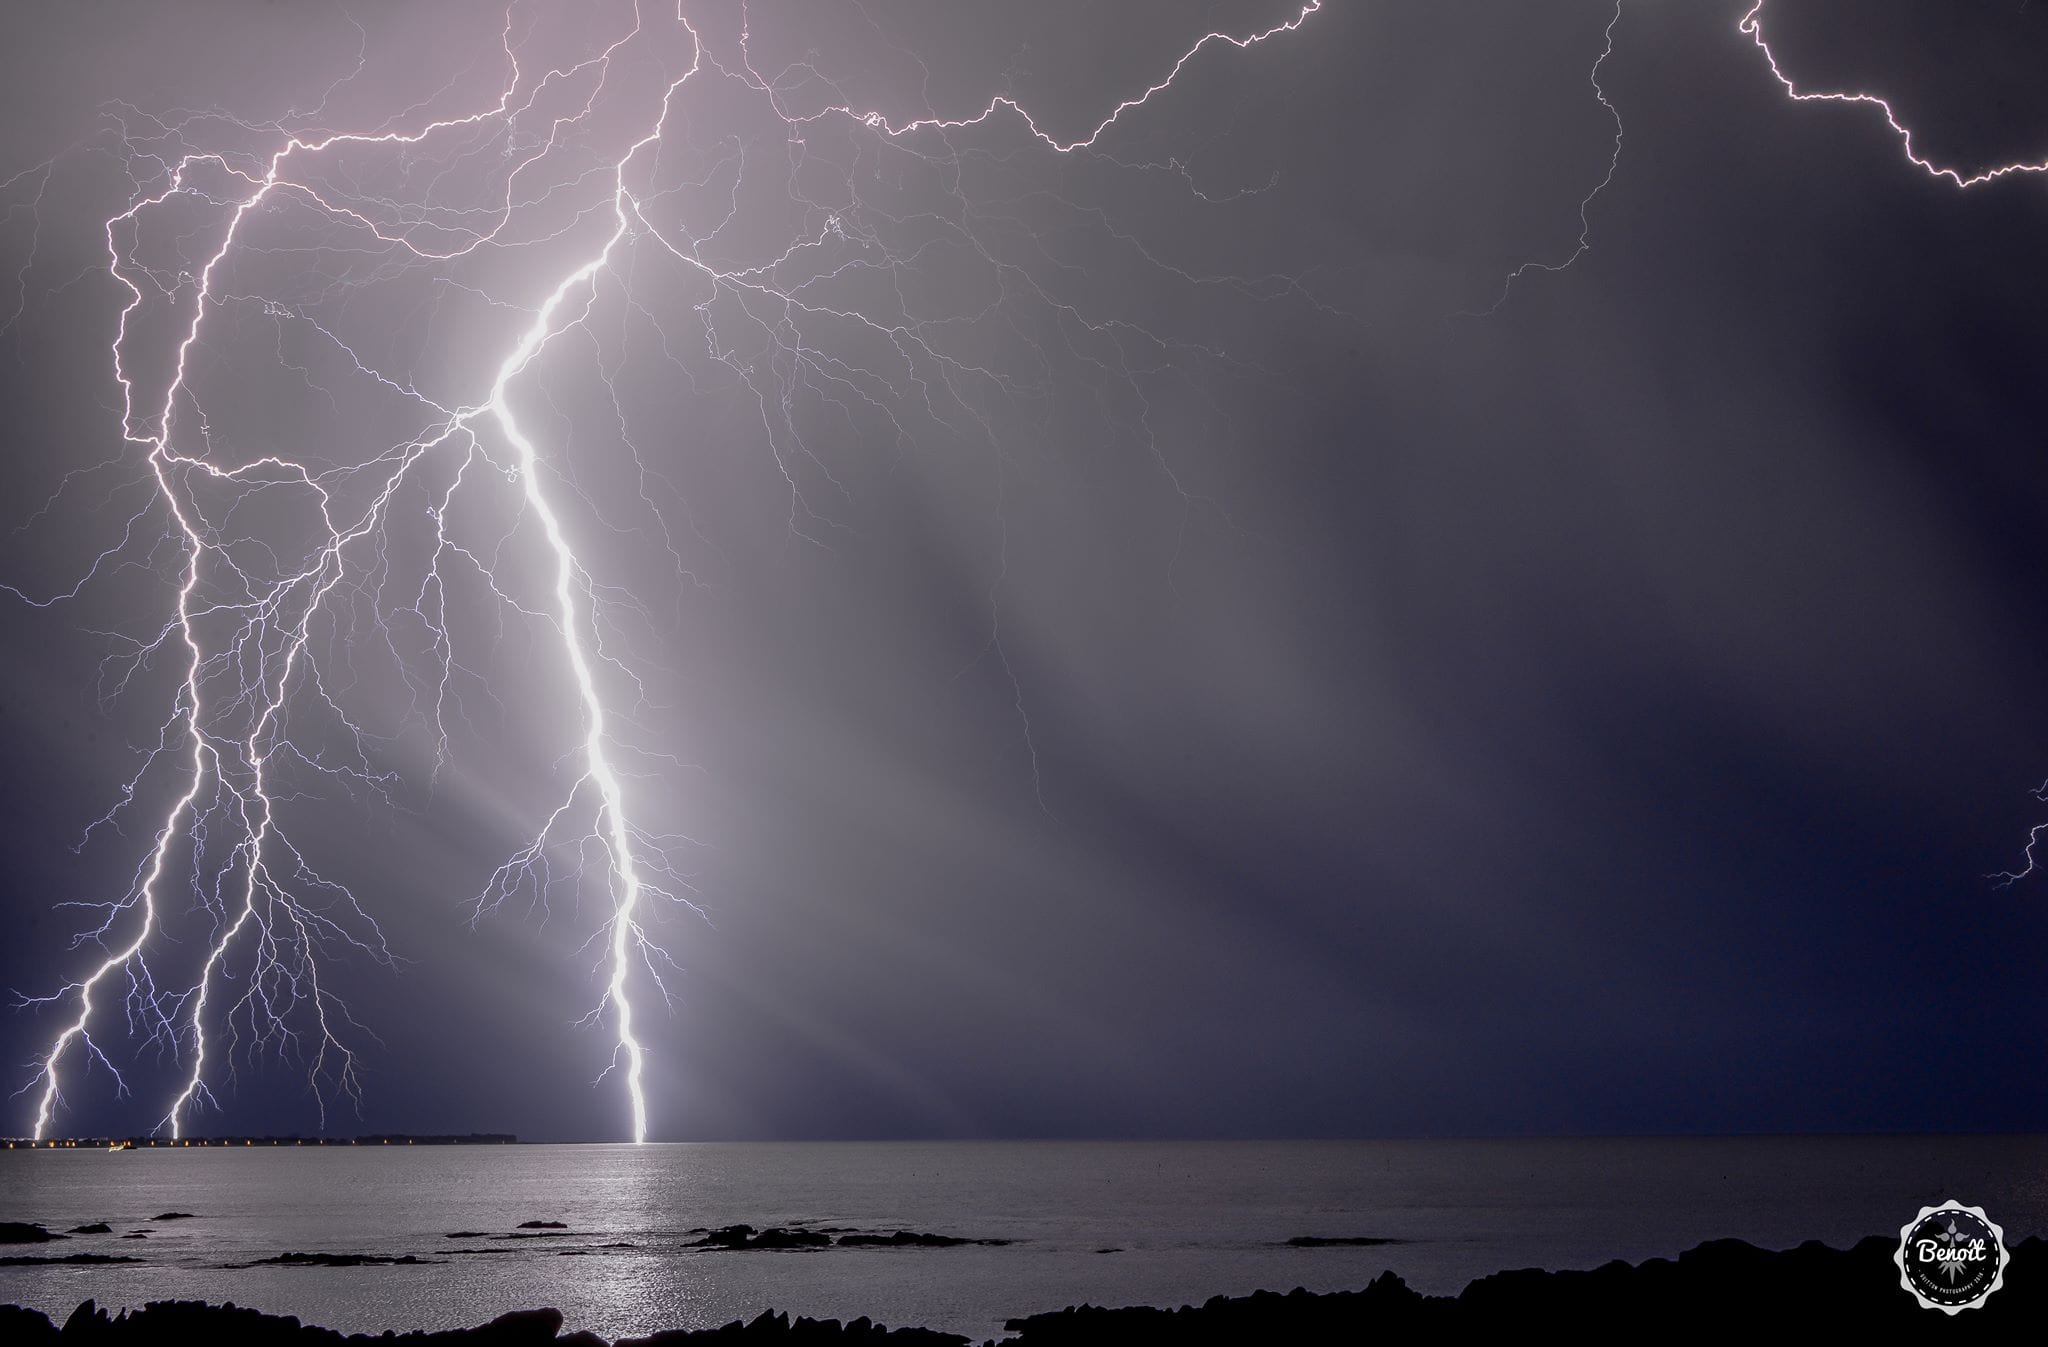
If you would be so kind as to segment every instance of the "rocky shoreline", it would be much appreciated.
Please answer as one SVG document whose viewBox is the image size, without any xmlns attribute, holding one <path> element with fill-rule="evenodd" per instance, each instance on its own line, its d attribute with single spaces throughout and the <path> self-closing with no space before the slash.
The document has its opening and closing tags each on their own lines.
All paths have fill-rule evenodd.
<svg viewBox="0 0 2048 1347">
<path fill-rule="evenodd" d="M 1422 1296 L 1389 1272 L 1355 1293 L 1263 1292 L 1178 1309 L 1077 1307 L 1007 1321 L 1004 1347 L 1206 1347 L 1210 1344 L 1316 1344 L 1420 1332 L 1520 1336 L 1545 1327 L 1607 1338 L 1738 1334 L 1782 1341 L 1796 1334 L 1854 1334 L 1966 1336 L 1973 1342 L 2041 1342 L 2048 1331 L 2048 1240 L 2033 1237 L 2014 1246 L 2004 1285 L 1983 1308 L 1951 1316 L 1919 1307 L 1900 1287 L 1892 1259 L 1897 1237 L 1871 1237 L 1844 1251 L 1812 1242 L 1784 1252 L 1763 1250 L 1739 1241 L 1708 1242 L 1672 1260 L 1614 1263 L 1589 1271 L 1509 1271 L 1478 1279 L 1456 1296 Z M 374 1343 L 429 1347 L 607 1347 L 605 1340 L 585 1331 L 565 1332 L 561 1314 L 548 1308 L 516 1312 L 471 1329 L 353 1336 L 248 1309 L 195 1302 L 161 1302 L 113 1315 L 88 1300 L 59 1326 L 37 1311 L 0 1306 L 0 1340 L 16 1347 L 140 1347 L 201 1342 L 221 1347 L 339 1347 Z M 749 1322 L 618 1340 L 618 1347 L 971 1347 L 968 1338 L 921 1328 L 888 1328 L 861 1318 L 848 1323 L 765 1313 Z"/>
</svg>

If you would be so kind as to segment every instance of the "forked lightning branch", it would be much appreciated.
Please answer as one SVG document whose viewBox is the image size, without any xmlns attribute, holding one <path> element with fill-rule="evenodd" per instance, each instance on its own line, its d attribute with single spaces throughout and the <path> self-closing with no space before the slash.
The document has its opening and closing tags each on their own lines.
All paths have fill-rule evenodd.
<svg viewBox="0 0 2048 1347">
<path fill-rule="evenodd" d="M 71 980 L 33 999 L 56 1026 L 22 1089 L 38 1140 L 58 1125 L 68 1083 L 148 1054 L 176 1065 L 158 1131 L 176 1138 L 239 1064 L 267 1054 L 302 1064 L 317 1099 L 359 1101 L 362 1030 L 333 985 L 334 954 L 395 962 L 370 905 L 295 842 L 286 816 L 391 790 L 390 722 L 421 735 L 444 764 L 467 699 L 492 696 L 465 653 L 465 631 L 511 622 L 541 633 L 566 690 L 549 708 L 575 746 L 560 797 L 474 900 L 478 917 L 569 884 L 602 889 L 602 916 L 587 933 L 598 986 L 588 1020 L 604 1028 L 631 1138 L 648 1138 L 649 1012 L 666 1002 L 675 967 L 652 933 L 662 909 L 694 906 L 681 835 L 646 821 L 654 802 L 632 718 L 642 682 L 614 635 L 636 599 L 600 574 L 592 539 L 617 529 L 564 466 L 567 428 L 540 384 L 549 362 L 579 362 L 606 386 L 647 528 L 668 536 L 647 482 L 660 476 L 628 435 L 606 331 L 641 322 L 689 385 L 681 350 L 729 375 L 788 494 L 790 533 L 809 540 L 818 517 L 802 483 L 819 461 L 797 408 L 824 397 L 910 441 L 925 433 L 1002 450 L 987 412 L 1051 366 L 1024 323 L 1009 323 L 1033 356 L 1004 369 L 959 335 L 990 312 L 1031 310 L 1073 358 L 1132 387 L 1140 364 L 1217 355 L 1098 310 L 991 241 L 960 179 L 964 145 L 1006 134 L 1000 154 L 1085 155 L 1204 63 L 1283 46 L 1324 7 L 1310 0 L 1268 26 L 1199 35 L 1097 110 L 1031 108 L 1009 95 L 911 118 L 860 105 L 810 60 L 775 68 L 756 52 L 744 5 L 702 19 L 644 2 L 591 10 L 579 59 L 549 60 L 536 7 L 513 4 L 490 45 L 494 93 L 462 111 L 433 112 L 473 72 L 454 68 L 436 98 L 336 128 L 323 109 L 348 100 L 361 63 L 307 110 L 256 126 L 226 110 L 153 115 L 123 104 L 109 111 L 111 145 L 133 190 L 104 224 L 100 268 L 118 295 L 102 374 L 117 391 L 119 438 L 150 498 L 68 590 L 19 598 L 55 606 L 138 568 L 163 579 L 169 610 L 116 659 L 115 691 L 167 669 L 173 686 L 139 768 L 87 839 L 142 838 L 126 887 L 91 906 Z M 336 451 L 235 447 L 213 362 L 253 320 L 272 325 L 279 386 L 313 385 L 305 351 L 339 372 L 325 396 L 360 400 L 404 431 Z M 424 378 L 432 352 L 396 358 L 336 317 L 356 294 L 396 287 L 429 312 L 455 296 L 495 315 L 447 366 L 481 371 L 466 388 Z M 1784 97 L 1879 115 L 1911 164 L 1961 189 L 2048 170 L 2048 161 L 1961 170 L 1935 163 L 1878 94 L 1804 90 L 1769 45 L 1764 3 L 1738 20 Z M 918 312 L 899 283 L 940 245 L 980 268 L 995 299 L 955 313 Z M 1618 9 L 1587 77 L 1614 122 L 1614 152 L 1580 209 L 1577 247 L 1562 261 L 1525 263 L 1507 280 L 1569 268 L 1599 231 L 1591 212 L 1621 163 L 1621 120 L 1599 82 L 1628 26 Z M 887 173 L 925 173 L 949 206 L 919 217 L 920 238 L 862 193 Z M 735 240 L 740 184 L 766 181 L 783 197 L 785 232 Z M 777 155 L 698 136 L 735 99 L 774 131 Z M 1179 282 L 1225 282 L 1251 297 L 1315 303 L 1294 275 L 1195 277 L 1140 254 Z M 396 690 L 356 682 L 342 653 L 351 642 L 384 643 L 401 672 Z M 1012 686 L 1023 739 L 1037 759 L 993 601 L 988 640 Z M 1172 490 L 1181 485 L 1148 427 L 1136 432 Z M 206 937 L 196 952 L 167 929 L 196 912 Z M 494 611 L 483 622 L 457 596 L 479 592 Z M 398 541 L 426 519 L 423 549 Z M 843 161 L 811 142 L 854 145 Z"/>
<path fill-rule="evenodd" d="M 406 124 L 406 109 L 365 128 L 321 126 L 317 108 L 265 130 L 222 110 L 165 118 L 115 109 L 118 146 L 135 193 L 104 225 L 104 269 L 124 294 L 106 354 L 125 442 L 155 487 L 150 501 L 72 589 L 28 602 L 62 603 L 126 566 L 165 567 L 159 542 L 172 543 L 172 612 L 125 657 L 121 682 L 170 660 L 181 673 L 157 740 L 103 823 L 121 831 L 174 781 L 126 890 L 102 903 L 75 948 L 89 957 L 73 980 L 34 1000 L 61 1021 L 26 1085 L 37 1140 L 58 1124 L 68 1081 L 102 1067 L 125 1092 L 120 1059 L 148 1050 L 178 1063 L 181 1083 L 164 1102 L 159 1131 L 177 1138 L 231 1066 L 267 1050 L 305 1065 L 316 1098 L 360 1100 L 359 1029 L 326 971 L 336 949 L 394 962 L 371 908 L 294 843 L 279 806 L 327 783 L 338 799 L 387 790 L 390 769 L 335 660 L 336 631 L 370 641 L 410 627 L 426 648 L 406 677 L 407 714 L 445 760 L 468 674 L 450 606 L 458 572 L 478 578 L 504 612 L 547 632 L 572 691 L 555 710 L 578 738 L 567 791 L 475 899 L 479 917 L 523 893 L 542 905 L 556 884 L 602 881 L 607 914 L 587 945 L 601 962 L 602 991 L 588 1019 L 607 1027 L 632 1139 L 648 1138 L 646 1007 L 665 998 L 673 964 L 649 932 L 653 908 L 693 903 L 678 851 L 689 839 L 643 827 L 620 691 L 640 684 L 606 642 L 606 606 L 632 602 L 594 574 L 578 544 L 599 518 L 522 409 L 537 371 L 569 334 L 593 343 L 592 314 L 607 305 L 645 316 L 666 344 L 686 326 L 759 405 L 763 437 L 790 492 L 793 532 L 809 517 L 794 462 L 809 455 L 790 395 L 821 387 L 898 425 L 916 413 L 939 425 L 987 427 L 976 402 L 1011 385 L 949 344 L 946 323 L 833 299 L 834 276 L 913 265 L 864 219 L 853 183 L 830 204 L 792 195 L 804 226 L 742 266 L 713 260 L 712 231 L 690 231 L 660 175 L 662 150 L 682 147 L 692 98 L 719 88 L 767 108 L 795 157 L 818 129 L 835 127 L 929 164 L 955 154 L 952 138 L 1013 118 L 1045 153 L 1078 153 L 1161 94 L 1193 63 L 1291 34 L 1322 7 L 1312 0 L 1269 29 L 1203 34 L 1075 140 L 1043 130 L 1047 119 L 1002 95 L 969 112 L 901 120 L 836 100 L 795 107 L 791 91 L 822 79 L 818 72 L 758 68 L 744 18 L 721 50 L 689 14 L 641 3 L 607 12 L 617 34 L 581 59 L 551 64 L 530 49 L 535 12 L 513 5 L 498 36 L 503 85 L 484 107 Z M 217 333 L 254 312 L 339 361 L 353 382 L 339 393 L 400 403 L 412 433 L 338 461 L 281 447 L 239 457 L 216 444 L 216 390 L 197 375 Z M 372 276 L 416 282 L 423 302 L 466 282 L 458 266 L 494 254 L 563 259 L 486 301 L 524 316 L 473 397 L 433 396 L 322 317 L 318 303 Z M 1107 333 L 1112 323 L 1054 299 L 957 224 L 951 241 L 976 251 L 1010 295 L 1058 308 L 1085 331 Z M 632 288 L 649 260 L 672 269 L 698 296 L 685 315 L 655 314 Z M 392 536 L 424 494 L 434 531 L 427 559 L 411 577 L 394 575 Z M 196 906 L 211 930 L 195 971 L 174 975 L 167 918 Z M 299 554 L 242 522 L 265 515 L 300 520 Z M 506 560 L 515 548 L 538 558 L 542 592 L 521 592 Z M 287 251 L 299 260 L 270 294 L 253 285 L 265 260 Z M 507 509 L 493 549 L 478 547 L 463 520 Z M 279 337 L 277 378 L 305 380 Z M 444 197 L 468 172 L 487 185 L 452 203 Z M 749 343 L 775 358 L 742 359 Z"/>
</svg>

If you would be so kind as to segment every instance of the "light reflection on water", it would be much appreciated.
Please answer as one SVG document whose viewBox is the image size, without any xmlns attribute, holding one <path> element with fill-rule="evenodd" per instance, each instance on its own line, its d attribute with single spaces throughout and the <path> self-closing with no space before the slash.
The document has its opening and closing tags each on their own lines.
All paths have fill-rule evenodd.
<svg viewBox="0 0 2048 1347">
<path fill-rule="evenodd" d="M 1709 1238 L 1738 1237 L 1773 1246 L 1893 1232 L 1920 1207 L 1952 1197 L 1985 1207 L 2012 1240 L 2048 1231 L 2048 1138 L 1872 1138 L 1206 1143 L 801 1143 L 88 1152 L 0 1152 L 0 1220 L 38 1221 L 56 1230 L 104 1219 L 115 1233 L 3 1250 L 17 1256 L 99 1251 L 147 1258 L 128 1266 L 0 1268 L 0 1298 L 62 1316 L 86 1296 L 117 1307 L 170 1298 L 229 1300 L 351 1332 L 470 1325 L 512 1308 L 555 1305 L 574 1327 L 611 1336 L 722 1323 L 767 1309 L 997 1335 L 1004 1318 L 1081 1302 L 1177 1304 L 1262 1288 L 1355 1289 L 1390 1267 L 1421 1290 L 1443 1294 L 1502 1267 L 1591 1266 L 1615 1257 L 1669 1256 Z M 1014 1241 L 1005 1247 L 737 1252 L 686 1249 L 691 1229 L 737 1222 L 915 1230 Z M 447 1258 L 429 1266 L 227 1268 L 286 1251 Z M 566 1222 L 560 1238 L 448 1240 L 451 1230 L 505 1233 L 534 1218 Z M 1300 1234 L 1397 1238 L 1384 1247 L 1291 1249 L 1283 1241 Z M 162 1224 L 145 1218 L 173 1209 L 198 1218 Z"/>
</svg>

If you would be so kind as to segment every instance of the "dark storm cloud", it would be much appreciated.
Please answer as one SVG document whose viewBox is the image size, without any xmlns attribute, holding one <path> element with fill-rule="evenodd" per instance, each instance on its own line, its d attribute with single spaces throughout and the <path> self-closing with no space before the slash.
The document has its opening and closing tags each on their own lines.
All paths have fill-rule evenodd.
<svg viewBox="0 0 2048 1347">
<path fill-rule="evenodd" d="M 692 583 L 676 578 L 644 519 L 616 537 L 583 516 L 601 576 L 630 580 L 651 615 L 622 636 L 652 675 L 647 733 L 683 762 L 639 787 L 702 846 L 689 855 L 709 922 L 669 921 L 677 1006 L 650 1032 L 652 1108 L 663 1136 L 1444 1132 L 2023 1126 L 2048 1102 L 2030 1059 L 2047 1023 L 2039 893 L 1988 887 L 2039 816 L 2025 792 L 2048 768 L 2037 527 L 2048 506 L 2039 460 L 2040 195 L 2027 183 L 1959 196 L 1909 169 L 1869 115 L 1785 104 L 1726 6 L 1628 8 L 1601 79 L 1627 126 L 1620 172 L 1591 208 L 1593 250 L 1565 273 L 1525 275 L 1497 315 L 1472 321 L 1522 260 L 1568 257 L 1613 130 L 1586 83 L 1605 7 L 1332 6 L 1295 42 L 1207 59 L 1093 159 L 1048 156 L 1003 122 L 951 140 L 995 241 L 1031 241 L 1068 300 L 1232 353 L 1239 366 L 1135 344 L 1126 379 L 1018 304 L 1019 326 L 1050 349 L 1049 396 L 985 401 L 1002 452 L 958 429 L 898 439 L 874 415 L 816 416 L 800 538 L 755 408 L 717 384 L 686 388 L 639 350 L 622 369 Z M 573 727 L 543 714 L 561 684 L 546 641 L 515 631 L 486 659 L 505 694 L 410 814 L 335 802 L 296 816 L 384 922 L 407 967 L 341 972 L 366 1028 L 370 1125 L 587 1137 L 618 1131 L 601 1036 L 567 1028 L 598 996 L 574 900 L 469 926 L 465 900 L 550 805 Z M 73 857 L 61 844 L 107 804 L 155 708 L 99 709 L 88 685 L 105 629 L 146 620 L 139 575 L 73 609 L 3 611 L 10 939 L 0 981 L 41 992 L 73 971 L 61 899 L 104 895 L 133 865 L 135 830 Z M 762 50 L 816 57 L 860 106 L 959 108 L 1003 85 L 1073 113 L 1072 137 L 1208 26 L 1272 22 L 1272 6 L 1022 7 L 1027 13 L 874 5 L 758 10 Z M 53 16 L 5 97 L 7 172 L 90 134 L 103 100 L 274 116 L 353 65 L 347 10 L 216 5 L 217 24 L 142 9 Z M 65 473 L 115 451 L 104 367 L 111 287 L 73 277 L 97 245 L 85 208 L 121 185 L 91 153 L 56 182 L 6 369 L 8 497 L 25 517 Z M 2048 144 L 2048 123 L 1970 87 L 1977 47 L 1939 55 L 1788 24 L 1786 56 L 1825 81 L 1898 80 L 1962 154 Z M 373 75 L 336 93 L 333 117 L 388 116 L 467 66 L 487 82 L 497 22 L 488 9 L 358 14 Z M 633 501 L 612 441 L 574 428 L 611 415 L 584 356 L 548 367 L 528 410 L 600 505 Z M 44 589 L 116 519 L 88 489 L 66 507 L 88 523 L 10 539 L 7 574 Z M 245 1063 L 227 1117 L 256 1130 L 310 1125 L 290 1069 Z M 453 382 L 491 321 L 450 304 L 453 353 L 418 342 L 420 365 Z M 1180 279 L 1137 253 L 1185 273 L 1302 277 L 1264 298 Z M 26 1061 L 52 1022 L 24 1012 L 0 1030 L 9 1061 Z M 88 1078 L 75 1093 L 96 1118 L 150 1121 Z M 251 427 L 313 415 L 281 395 L 242 402 Z M 648 265 L 642 301 L 687 310 L 695 297 Z M 1959 1034 L 1928 1006 L 1957 996 L 1996 1032 Z M 2002 13 L 2002 49 L 2039 51 L 2041 23 Z M 975 272 L 936 261 L 909 284 L 969 291 Z M 703 124 L 741 134 L 752 113 L 726 98 Z M 23 218 L 9 217 L 10 273 L 27 254 Z"/>
</svg>

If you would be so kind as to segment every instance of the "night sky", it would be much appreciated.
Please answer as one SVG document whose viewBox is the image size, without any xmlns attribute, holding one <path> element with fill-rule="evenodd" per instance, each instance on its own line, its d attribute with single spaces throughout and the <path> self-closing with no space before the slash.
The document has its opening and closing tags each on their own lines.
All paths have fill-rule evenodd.
<svg viewBox="0 0 2048 1347">
<path fill-rule="evenodd" d="M 1336 3 L 1246 52 L 1213 44 L 1091 151 L 1054 153 L 1000 109 L 986 124 L 894 139 L 843 120 L 809 130 L 805 155 L 736 82 L 690 87 L 686 124 L 658 172 L 666 217 L 751 267 L 825 227 L 826 203 L 898 262 L 893 278 L 819 282 L 836 304 L 938 317 L 958 358 L 998 372 L 878 405 L 794 376 L 762 335 L 650 245 L 620 262 L 582 331 L 550 353 L 517 395 L 542 451 L 578 489 L 563 513 L 607 591 L 639 600 L 607 639 L 644 682 L 629 789 L 676 845 L 706 917 L 673 911 L 652 930 L 681 967 L 641 999 L 654 1136 L 661 1138 L 1377 1135 L 2039 1129 L 2048 1118 L 2048 877 L 1994 885 L 2048 814 L 2048 182 L 2023 175 L 1962 193 L 1904 159 L 1873 107 L 1791 103 L 1737 23 L 1747 5 L 1626 4 L 1598 79 L 1625 128 L 1613 180 L 1582 206 L 1615 153 L 1589 77 L 1613 8 L 1606 4 Z M 247 125 L 195 124 L 188 145 L 275 143 L 264 127 L 405 125 L 490 102 L 504 75 L 500 7 L 81 3 L 22 19 L 0 84 L 0 579 L 37 598 L 68 590 L 139 511 L 138 539 L 74 603 L 32 607 L 0 594 L 0 986 L 41 996 L 96 962 L 57 904 L 116 899 L 147 851 L 151 820 L 82 830 L 116 802 L 167 714 L 177 674 L 166 660 L 111 696 L 131 644 L 162 625 L 180 561 L 119 418 L 101 231 L 159 164 L 124 166 L 109 118 L 219 108 Z M 496 607 L 472 577 L 453 599 L 474 714 L 453 728 L 446 763 L 418 722 L 370 711 L 390 798 L 311 778 L 286 806 L 294 835 L 381 925 L 398 966 L 337 949 L 329 984 L 352 1008 L 364 1101 L 329 1103 L 328 1130 L 515 1131 L 539 1139 L 616 1139 L 624 1113 L 604 1028 L 575 1025 L 602 995 L 603 884 L 472 921 L 471 899 L 561 799 L 580 724 L 545 626 Z M 1249 34 L 1287 18 L 1275 3 L 754 5 L 750 47 L 810 107 L 824 80 L 893 121 L 974 112 L 1007 89 L 1060 140 L 1079 139 L 1211 28 Z M 2048 8 L 1803 2 L 1769 21 L 1781 62 L 1804 86 L 1882 91 L 1917 131 L 1916 149 L 1968 171 L 2048 150 Z M 231 284 L 348 333 L 359 355 L 448 399 L 475 401 L 561 261 L 566 237 L 505 249 L 471 269 L 380 268 L 360 239 L 282 207 Z M 401 434 L 382 396 L 253 298 L 206 348 L 213 445 L 224 459 L 267 444 L 362 460 Z M 68 1067 L 61 1128 L 147 1130 L 181 1074 L 122 1035 L 117 995 L 93 1037 L 129 1076 Z M 245 1042 L 193 1131 L 312 1131 L 321 1124 L 302 1062 Z M 484 497 L 474 537 L 504 539 L 506 584 L 545 600 L 531 529 Z M 25 1086 L 63 1018 L 57 1007 L 0 1016 L 0 1058 Z M 530 29 L 534 62 L 565 61 L 617 34 L 621 7 Z M 395 199 L 431 177 L 436 155 L 332 165 L 328 181 Z M 352 668 L 359 707 L 403 691 L 370 638 L 327 633 L 332 669 Z M 167 981 L 188 983 L 211 926 L 178 890 Z M 587 132 L 605 148 L 651 105 L 634 66 Z M 201 257 L 218 215 L 194 207 L 155 246 Z M 713 357 L 708 322 L 757 362 L 756 388 Z M 814 334 L 851 363 L 883 361 L 873 333 Z M 237 522 L 280 548 L 292 513 L 258 508 Z M 733 6 L 711 7 L 706 43 L 734 51 Z M 0 1131 L 26 1130 L 31 1096 L 15 1097 Z M 394 569 L 418 560 L 417 536 L 392 544 Z"/>
</svg>

